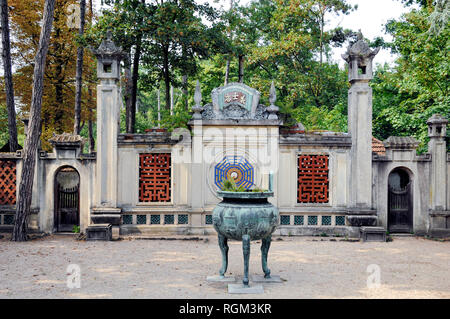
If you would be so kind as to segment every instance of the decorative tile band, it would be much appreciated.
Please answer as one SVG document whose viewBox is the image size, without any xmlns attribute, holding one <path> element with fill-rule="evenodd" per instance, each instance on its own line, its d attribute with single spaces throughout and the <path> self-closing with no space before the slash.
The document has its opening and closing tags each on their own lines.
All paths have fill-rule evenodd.
<svg viewBox="0 0 450 319">
<path fill-rule="evenodd" d="M 280 225 L 284 226 L 291 225 L 291 216 L 293 217 L 293 225 L 296 226 L 345 226 L 345 216 L 319 215 L 304 215 L 280 215 Z M 319 223 L 320 220 L 320 225 Z"/>
<path fill-rule="evenodd" d="M 122 225 L 160 225 L 162 221 L 164 225 L 185 225 L 189 224 L 189 214 L 152 214 L 150 213 L 146 214 L 122 214 Z M 212 215 L 208 219 L 212 225 Z M 177 221 L 177 223 L 174 222 Z"/>
</svg>

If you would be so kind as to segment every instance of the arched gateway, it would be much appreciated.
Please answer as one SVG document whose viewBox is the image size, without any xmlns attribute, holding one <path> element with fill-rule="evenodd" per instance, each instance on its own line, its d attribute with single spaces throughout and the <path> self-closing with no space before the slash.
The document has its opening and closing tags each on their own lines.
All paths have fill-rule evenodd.
<svg viewBox="0 0 450 319">
<path fill-rule="evenodd" d="M 412 183 L 409 172 L 402 168 L 396 168 L 389 174 L 388 181 L 388 229 L 390 232 L 405 233 L 409 233 L 413 231 L 413 212 L 412 189 Z"/>
<path fill-rule="evenodd" d="M 74 227 L 80 225 L 79 193 L 80 179 L 78 171 L 74 168 L 70 166 L 63 166 L 56 171 L 54 185 L 55 191 L 55 204 L 54 227 L 54 231 L 61 232 L 72 232 Z"/>
</svg>

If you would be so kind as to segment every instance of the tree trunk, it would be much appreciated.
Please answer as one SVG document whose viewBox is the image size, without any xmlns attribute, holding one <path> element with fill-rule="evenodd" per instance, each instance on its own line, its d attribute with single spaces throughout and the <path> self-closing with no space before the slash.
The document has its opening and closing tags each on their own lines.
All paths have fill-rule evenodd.
<svg viewBox="0 0 450 319">
<path fill-rule="evenodd" d="M 43 121 L 44 127 L 49 128 L 53 123 L 53 129 L 58 133 L 63 133 L 64 131 L 63 119 L 65 118 L 66 113 L 63 107 L 65 100 L 64 94 L 65 68 L 66 64 L 63 57 L 64 43 L 57 41 L 51 46 L 51 52 L 54 57 L 54 61 L 52 61 L 54 67 L 54 71 L 50 70 L 48 71 L 52 73 L 47 79 L 52 82 L 53 87 L 55 94 L 55 98 L 53 106 L 54 109 L 52 115 L 54 116 L 44 116 Z M 54 15 L 53 33 L 56 40 L 65 32 L 62 28 L 59 22 L 67 20 L 66 14 L 57 6 Z"/>
<path fill-rule="evenodd" d="M 76 83 L 75 102 L 75 106 L 74 129 L 74 134 L 79 135 L 81 130 L 80 126 L 81 118 L 81 104 L 82 82 L 83 60 L 84 53 L 84 49 L 81 44 L 77 49 L 77 54 L 76 77 Z M 84 35 L 85 18 L 86 4 L 86 0 L 80 0 L 80 20 L 79 33 L 80 37 Z"/>
<path fill-rule="evenodd" d="M 30 111 L 30 119 L 25 151 L 23 161 L 23 165 L 19 189 L 19 196 L 16 207 L 15 223 L 11 241 L 27 241 L 27 224 L 32 198 L 32 191 L 36 158 L 37 149 L 40 138 L 41 124 L 41 113 L 45 64 L 51 34 L 54 10 L 55 4 L 55 0 L 46 0 L 44 6 L 44 11 L 38 49 L 35 58 L 32 95 Z"/>
<path fill-rule="evenodd" d="M 158 118 L 157 116 L 158 122 L 158 127 L 160 127 L 161 121 L 161 117 L 160 100 L 160 83 L 158 83 L 157 98 L 157 102 Z"/>
<path fill-rule="evenodd" d="M 175 87 L 171 86 L 170 91 L 170 115 L 173 115 L 174 103 L 174 88 Z"/>
<path fill-rule="evenodd" d="M 93 153 L 95 149 L 95 141 L 93 131 L 93 115 L 92 108 L 90 107 L 93 96 L 92 88 L 89 85 L 88 90 L 88 97 L 89 101 L 88 106 L 88 127 L 89 147 L 89 153 Z"/>
<path fill-rule="evenodd" d="M 140 33 L 137 37 L 136 41 L 135 52 L 133 58 L 132 72 L 131 79 L 131 86 L 127 88 L 127 94 L 130 94 L 129 99 L 130 97 L 130 103 L 127 107 L 126 111 L 127 133 L 134 133 L 135 131 L 136 114 L 137 98 L 137 84 L 139 76 L 139 65 L 141 53 L 142 34 Z M 141 0 L 141 4 L 145 6 L 145 0 Z M 128 82 L 129 77 L 126 81 Z"/>
<path fill-rule="evenodd" d="M 4 69 L 5 88 L 6 94 L 6 102 L 7 106 L 8 120 L 9 142 L 10 152 L 15 152 L 18 148 L 16 117 L 14 98 L 14 88 L 13 88 L 11 59 L 10 44 L 9 24 L 8 17 L 8 7 L 7 0 L 0 0 L 1 19 L 2 41 L 2 54 Z"/>
<path fill-rule="evenodd" d="M 89 144 L 89 153 L 93 153 L 95 150 L 95 141 L 93 131 L 93 122 L 90 118 L 88 121 L 88 126 Z M 92 113 L 92 109 L 89 108 L 89 115 L 90 117 Z"/>
<path fill-rule="evenodd" d="M 239 55 L 239 70 L 238 81 L 239 83 L 243 83 L 244 75 L 244 55 Z"/>
<path fill-rule="evenodd" d="M 131 99 L 132 94 L 133 88 L 132 89 L 133 84 L 131 72 L 131 59 L 129 54 L 127 54 L 125 59 L 124 60 L 125 89 L 125 101 L 126 123 L 126 133 L 133 133 L 134 129 L 132 121 L 132 108 L 133 110 L 132 101 L 132 97 Z"/>
<path fill-rule="evenodd" d="M 170 83 L 171 85 L 169 69 L 168 52 L 168 48 L 164 46 L 163 55 L 163 68 L 165 87 L 165 101 L 166 109 L 170 111 Z"/>
<path fill-rule="evenodd" d="M 230 62 L 231 58 L 229 55 L 226 62 L 226 66 L 225 75 L 224 85 L 227 85 L 229 81 L 230 67 Z M 230 7 L 229 11 L 230 13 L 233 9 L 233 0 L 230 0 Z M 231 31 L 231 29 L 229 33 L 228 32 L 228 36 L 232 41 L 233 39 Z"/>
<path fill-rule="evenodd" d="M 88 82 L 88 95 L 89 101 L 88 106 L 89 104 L 88 113 L 89 111 L 88 118 L 89 118 L 88 123 L 89 148 L 89 153 L 93 153 L 95 150 L 95 140 L 93 132 L 93 111 L 91 107 L 90 107 L 92 99 L 93 99 L 93 94 L 92 90 L 91 83 Z M 89 0 L 89 9 L 88 18 L 91 25 L 92 25 L 93 11 L 93 9 L 92 0 Z"/>
<path fill-rule="evenodd" d="M 135 131 L 136 112 L 137 94 L 137 85 L 139 74 L 138 75 L 139 69 L 139 64 L 141 52 L 141 37 L 139 37 L 137 42 L 134 56 L 133 61 L 132 80 L 131 103 L 130 114 L 131 118 L 130 120 L 131 128 L 131 132 L 129 133 L 134 133 Z"/>
<path fill-rule="evenodd" d="M 188 77 L 187 75 L 183 75 L 182 80 L 182 92 L 184 100 L 185 105 L 185 109 L 188 110 Z"/>
<path fill-rule="evenodd" d="M 229 80 L 230 64 L 230 59 L 228 58 L 226 62 L 226 66 L 225 75 L 224 85 L 227 85 Z"/>
<path fill-rule="evenodd" d="M 324 23 L 325 7 L 321 13 L 320 30 L 320 66 L 322 66 L 323 60 L 323 45 L 324 27 Z"/>
</svg>

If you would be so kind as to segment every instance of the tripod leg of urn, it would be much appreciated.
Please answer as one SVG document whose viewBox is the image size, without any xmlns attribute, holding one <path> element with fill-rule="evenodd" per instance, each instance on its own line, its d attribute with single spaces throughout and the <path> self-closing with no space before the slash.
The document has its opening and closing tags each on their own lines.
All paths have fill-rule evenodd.
<svg viewBox="0 0 450 319">
<path fill-rule="evenodd" d="M 271 241 L 271 235 L 267 236 L 267 237 L 262 239 L 261 249 L 261 253 L 262 269 L 265 275 L 264 277 L 266 278 L 270 278 L 270 270 L 267 266 L 267 262 L 268 252 L 270 247 Z"/>
<path fill-rule="evenodd" d="M 244 263 L 244 275 L 243 282 L 244 286 L 248 286 L 249 282 L 248 273 L 249 266 L 250 248 L 250 236 L 247 234 L 246 234 L 242 236 L 243 249 Z"/>
<path fill-rule="evenodd" d="M 224 236 L 220 234 L 219 233 L 218 238 L 219 245 L 222 255 L 222 266 L 219 272 L 220 274 L 220 276 L 224 276 L 228 266 L 228 249 L 229 251 L 228 242 L 227 244 L 228 239 Z"/>
</svg>

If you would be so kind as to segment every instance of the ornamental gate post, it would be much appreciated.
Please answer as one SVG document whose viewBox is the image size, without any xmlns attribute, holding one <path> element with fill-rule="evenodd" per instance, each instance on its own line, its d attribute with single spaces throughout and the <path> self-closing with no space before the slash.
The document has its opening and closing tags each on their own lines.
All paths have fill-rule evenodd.
<svg viewBox="0 0 450 319">
<path fill-rule="evenodd" d="M 348 92 L 348 130 L 351 136 L 352 142 L 350 172 L 350 190 L 349 203 L 351 214 L 371 214 L 372 206 L 372 90 L 369 85 L 369 81 L 373 78 L 372 65 L 372 60 L 380 49 L 371 50 L 360 33 L 358 37 L 358 41 L 349 47 L 346 53 L 342 57 L 348 64 L 349 81 L 351 86 Z"/>
<path fill-rule="evenodd" d="M 91 219 L 94 224 L 103 223 L 110 223 L 117 226 L 120 224 L 120 215 L 121 209 L 117 207 L 118 174 L 117 169 L 118 153 L 117 140 L 120 124 L 120 95 L 119 88 L 117 84 L 120 79 L 120 61 L 123 57 L 123 52 L 121 48 L 116 46 L 112 40 L 112 36 L 109 31 L 106 38 L 96 50 L 93 50 L 97 58 L 97 76 L 100 81 L 97 87 L 97 146 L 96 169 L 96 192 L 95 207 Z"/>
</svg>

